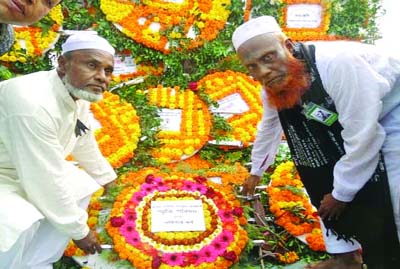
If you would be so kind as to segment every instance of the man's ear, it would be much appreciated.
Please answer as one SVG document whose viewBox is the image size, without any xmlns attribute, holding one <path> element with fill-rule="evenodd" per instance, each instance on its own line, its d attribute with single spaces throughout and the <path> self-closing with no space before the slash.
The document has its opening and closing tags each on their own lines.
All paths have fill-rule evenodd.
<svg viewBox="0 0 400 269">
<path fill-rule="evenodd" d="M 294 52 L 294 45 L 293 41 L 289 38 L 284 41 L 285 46 L 293 56 Z"/>
<path fill-rule="evenodd" d="M 67 60 L 65 56 L 61 55 L 61 57 L 60 55 L 58 59 L 57 62 L 58 60 L 58 64 L 57 71 L 58 71 L 60 75 L 65 75 L 66 71 Z"/>
</svg>

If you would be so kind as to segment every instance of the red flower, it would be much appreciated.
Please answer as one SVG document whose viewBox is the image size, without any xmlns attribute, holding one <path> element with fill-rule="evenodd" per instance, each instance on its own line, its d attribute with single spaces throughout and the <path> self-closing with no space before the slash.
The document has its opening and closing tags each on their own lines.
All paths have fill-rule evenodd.
<svg viewBox="0 0 400 269">
<path fill-rule="evenodd" d="M 112 217 L 110 218 L 111 226 L 116 227 L 121 227 L 125 222 L 125 220 L 121 217 Z"/>
<path fill-rule="evenodd" d="M 188 86 L 189 86 L 189 90 L 190 89 L 193 91 L 197 91 L 198 89 L 198 83 L 196 82 L 190 82 Z"/>
<path fill-rule="evenodd" d="M 208 187 L 205 195 L 207 198 L 213 198 L 216 194 L 216 193 L 213 188 Z"/>
<path fill-rule="evenodd" d="M 162 258 L 158 256 L 154 256 L 156 257 L 153 257 L 152 264 L 152 269 L 155 269 L 160 267 L 162 263 Z"/>
<path fill-rule="evenodd" d="M 225 251 L 222 255 L 222 257 L 223 257 L 228 260 L 233 262 L 236 261 L 237 257 L 236 253 L 233 251 L 228 251 L 230 252 Z"/>
<path fill-rule="evenodd" d="M 207 180 L 208 179 L 202 176 L 197 176 L 193 178 L 195 179 L 194 180 L 198 183 L 202 184 L 206 182 Z"/>
<path fill-rule="evenodd" d="M 241 217 L 243 213 L 243 208 L 239 207 L 237 207 L 233 209 L 232 214 L 238 217 Z"/>
<path fill-rule="evenodd" d="M 146 183 L 151 184 L 154 182 L 155 176 L 152 174 L 150 174 L 146 176 L 145 181 Z"/>
</svg>

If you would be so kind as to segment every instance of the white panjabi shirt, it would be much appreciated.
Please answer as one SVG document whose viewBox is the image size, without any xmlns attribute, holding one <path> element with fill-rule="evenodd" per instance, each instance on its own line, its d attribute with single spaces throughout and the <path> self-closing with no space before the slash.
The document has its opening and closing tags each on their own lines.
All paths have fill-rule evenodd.
<svg viewBox="0 0 400 269">
<path fill-rule="evenodd" d="M 334 186 L 333 195 L 336 199 L 347 202 L 352 200 L 356 194 L 369 179 L 377 166 L 379 151 L 384 143 L 386 134 L 384 129 L 378 121 L 392 109 L 400 103 L 400 91 L 391 91 L 394 87 L 396 79 L 400 79 L 400 59 L 392 58 L 376 50 L 374 46 L 353 42 L 344 41 L 326 42 L 312 42 L 316 48 L 316 63 L 324 88 L 333 100 L 339 115 L 339 121 L 343 128 L 342 136 L 346 153 L 336 164 L 334 168 Z M 252 153 L 252 164 L 251 175 L 261 175 L 272 164 L 279 144 L 281 140 L 282 130 L 277 111 L 269 107 L 264 89 L 261 91 L 264 110 L 262 121 L 259 123 L 258 130 Z"/>
<path fill-rule="evenodd" d="M 75 126 L 78 119 L 90 128 L 88 121 L 88 115 L 90 103 L 83 100 L 74 102 L 58 76 L 56 70 L 39 72 L 9 80 L 0 83 L 0 251 L 5 251 L 11 248 L 21 233 L 36 221 L 42 218 L 47 218 L 55 228 L 75 239 L 82 239 L 88 234 L 87 217 L 86 211 L 77 205 L 76 201 L 94 193 L 100 186 L 110 182 L 116 178 L 115 172 L 100 152 L 92 132 L 76 137 L 75 132 Z M 82 169 L 65 160 L 71 153 Z"/>
</svg>

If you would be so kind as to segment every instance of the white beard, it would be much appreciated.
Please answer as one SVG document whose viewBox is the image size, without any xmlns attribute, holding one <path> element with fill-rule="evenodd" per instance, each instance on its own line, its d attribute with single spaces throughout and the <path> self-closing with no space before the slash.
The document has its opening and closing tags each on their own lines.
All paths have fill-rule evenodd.
<svg viewBox="0 0 400 269">
<path fill-rule="evenodd" d="M 63 82 L 68 91 L 74 98 L 81 99 L 91 102 L 97 102 L 103 99 L 103 95 L 101 94 L 96 94 L 88 91 L 83 88 L 83 89 L 75 87 L 69 82 L 70 80 L 68 76 L 66 74 L 62 79 Z"/>
</svg>

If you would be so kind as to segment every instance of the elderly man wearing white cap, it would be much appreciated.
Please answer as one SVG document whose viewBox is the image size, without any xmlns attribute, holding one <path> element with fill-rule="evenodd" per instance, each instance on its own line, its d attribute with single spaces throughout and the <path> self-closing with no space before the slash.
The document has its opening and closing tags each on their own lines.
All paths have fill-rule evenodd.
<svg viewBox="0 0 400 269">
<path fill-rule="evenodd" d="M 251 175 L 243 185 L 243 194 L 251 196 L 263 173 L 273 161 L 283 132 L 287 140 L 294 162 L 313 204 L 317 209 L 327 229 L 324 233 L 327 252 L 334 254 L 334 258 L 308 266 L 308 268 L 341 269 L 361 269 L 361 262 L 357 260 L 358 246 L 357 240 L 361 243 L 364 262 L 368 264 L 368 269 L 383 268 L 400 268 L 399 242 L 400 234 L 400 60 L 383 54 L 370 45 L 347 41 L 294 43 L 286 37 L 273 17 L 263 16 L 251 20 L 238 27 L 233 34 L 232 41 L 241 62 L 255 79 L 262 83 L 262 95 L 264 110 L 253 149 Z"/>
<path fill-rule="evenodd" d="M 39 20 L 47 14 L 55 6 L 61 1 L 59 0 L 36 1 L 0 0 L 0 56 L 9 50 L 13 44 L 14 40 L 13 25 L 26 25 L 31 24 Z"/>
<path fill-rule="evenodd" d="M 92 194 L 101 187 L 110 183 L 116 178 L 116 174 L 106 159 L 102 156 L 88 122 L 89 107 L 90 103 L 101 99 L 110 82 L 114 64 L 114 49 L 103 37 L 91 34 L 82 34 L 69 37 L 62 46 L 62 54 L 59 58 L 57 70 L 39 72 L 0 82 L 0 264 L 0 269 L 51 269 L 53 263 L 60 259 L 69 240 L 73 239 L 77 246 L 88 253 L 102 252 L 94 234 L 87 225 L 87 217 L 86 208 Z M 72 155 L 82 169 L 67 161 L 67 155 Z"/>
</svg>

